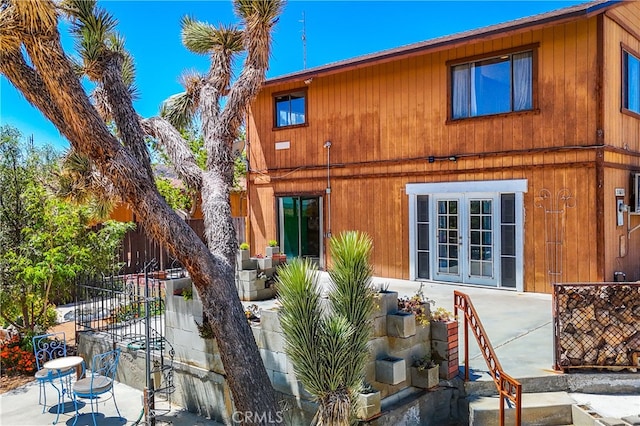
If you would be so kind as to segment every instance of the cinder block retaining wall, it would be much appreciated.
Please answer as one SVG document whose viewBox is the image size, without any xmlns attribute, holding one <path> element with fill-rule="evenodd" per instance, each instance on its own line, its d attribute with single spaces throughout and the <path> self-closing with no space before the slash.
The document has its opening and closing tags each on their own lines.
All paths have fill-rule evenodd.
<svg viewBox="0 0 640 426">
<path fill-rule="evenodd" d="M 371 359 L 366 368 L 366 379 L 381 395 L 384 415 L 371 423 L 377 425 L 393 425 L 402 419 L 421 418 L 423 424 L 440 424 L 444 421 L 460 418 L 460 386 L 454 382 L 442 382 L 443 386 L 426 392 L 411 387 L 411 365 L 415 359 L 432 353 L 430 325 L 416 327 L 413 315 L 407 319 L 397 313 L 397 293 L 391 292 L 377 295 L 374 317 L 374 334 L 370 343 Z M 191 301 L 175 295 L 174 290 L 192 286 L 188 279 L 166 280 L 165 337 L 175 351 L 173 366 L 175 391 L 171 398 L 174 403 L 196 413 L 226 424 L 232 424 L 233 407 L 230 391 L 224 378 L 224 371 L 215 340 L 200 338 L 197 324 L 202 324 L 202 304 L 195 290 Z M 260 323 L 251 326 L 257 344 L 266 369 L 274 387 L 284 401 L 287 408 L 285 418 L 287 424 L 310 424 L 317 407 L 295 376 L 293 366 L 284 352 L 285 345 L 277 310 L 262 310 Z M 145 351 L 124 347 L 117 380 L 142 390 L 145 385 Z M 93 354 L 110 349 L 110 343 L 99 336 L 82 333 L 79 339 L 79 351 L 89 359 Z M 441 377 L 448 380 L 449 360 L 441 371 Z M 384 370 L 382 361 L 390 361 L 388 370 Z M 438 352 L 441 345 L 435 345 L 433 349 Z M 448 352 L 439 355 L 447 357 Z"/>
</svg>

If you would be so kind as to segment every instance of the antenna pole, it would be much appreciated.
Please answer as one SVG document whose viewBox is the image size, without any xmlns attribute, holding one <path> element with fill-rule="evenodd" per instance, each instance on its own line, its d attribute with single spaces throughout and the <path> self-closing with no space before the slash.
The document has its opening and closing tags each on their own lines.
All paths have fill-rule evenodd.
<svg viewBox="0 0 640 426">
<path fill-rule="evenodd" d="M 303 10 L 302 15 L 302 20 L 300 21 L 302 24 L 302 37 L 301 35 L 303 50 L 303 69 L 306 69 L 307 52 L 306 49 L 306 28 L 305 13 Z"/>
</svg>

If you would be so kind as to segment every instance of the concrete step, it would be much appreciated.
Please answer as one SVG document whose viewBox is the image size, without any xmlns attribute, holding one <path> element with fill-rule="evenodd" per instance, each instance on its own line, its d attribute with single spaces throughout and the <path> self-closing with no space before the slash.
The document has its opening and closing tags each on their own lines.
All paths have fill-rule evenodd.
<svg viewBox="0 0 640 426">
<path fill-rule="evenodd" d="M 569 425 L 573 423 L 572 416 L 572 406 L 576 402 L 565 392 L 543 392 L 539 393 L 522 393 L 522 409 L 521 418 L 523 426 L 552 426 Z M 499 425 L 499 399 L 498 396 L 480 397 L 469 402 L 469 426 L 490 426 Z M 505 406 L 505 424 L 515 424 L 515 419 L 514 409 L 510 409 Z"/>
</svg>

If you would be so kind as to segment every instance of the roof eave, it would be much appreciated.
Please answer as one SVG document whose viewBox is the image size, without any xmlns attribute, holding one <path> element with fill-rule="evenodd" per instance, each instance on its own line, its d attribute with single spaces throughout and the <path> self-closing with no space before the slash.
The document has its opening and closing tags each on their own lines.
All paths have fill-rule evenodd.
<svg viewBox="0 0 640 426">
<path fill-rule="evenodd" d="M 583 8 L 555 15 L 542 14 L 538 19 L 532 19 L 524 18 L 524 21 L 519 20 L 498 24 L 488 27 L 463 32 L 456 35 L 442 37 L 409 45 L 403 48 L 398 48 L 362 56 L 277 77 L 266 80 L 263 87 L 304 80 L 390 61 L 428 52 L 433 52 L 472 41 L 520 31 L 534 27 L 545 26 L 551 24 L 556 24 L 580 18 L 588 18 L 601 13 L 623 2 L 625 0 L 610 0 L 590 5 L 586 3 Z"/>
</svg>

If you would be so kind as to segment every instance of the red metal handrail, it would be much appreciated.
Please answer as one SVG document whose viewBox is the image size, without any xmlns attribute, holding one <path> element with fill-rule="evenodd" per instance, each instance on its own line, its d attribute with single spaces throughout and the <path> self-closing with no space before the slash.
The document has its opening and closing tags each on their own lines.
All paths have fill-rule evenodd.
<svg viewBox="0 0 640 426">
<path fill-rule="evenodd" d="M 476 311 L 468 295 L 456 290 L 454 293 L 454 310 L 456 318 L 458 317 L 458 308 L 464 312 L 464 339 L 465 373 L 465 381 L 469 380 L 468 330 L 470 325 L 498 391 L 500 398 L 499 408 L 500 412 L 500 426 L 504 426 L 504 420 L 505 416 L 504 403 L 506 399 L 512 402 L 515 410 L 515 418 L 516 426 L 521 426 L 522 386 L 519 382 L 507 374 L 503 370 Z"/>
</svg>

